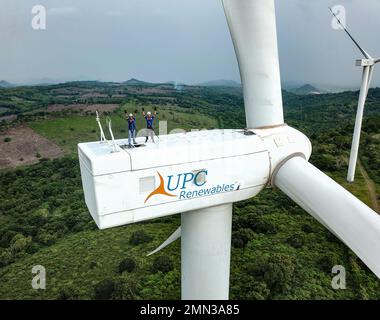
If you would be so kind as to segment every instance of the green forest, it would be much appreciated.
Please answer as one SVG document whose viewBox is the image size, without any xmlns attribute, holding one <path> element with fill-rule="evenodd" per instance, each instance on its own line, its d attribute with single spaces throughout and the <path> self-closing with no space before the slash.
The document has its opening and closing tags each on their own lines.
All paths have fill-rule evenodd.
<svg viewBox="0 0 380 320">
<path fill-rule="evenodd" d="M 131 86 L 120 84 L 92 82 L 78 82 L 59 85 L 0 89 L 0 116 L 16 115 L 11 121 L 0 120 L 0 132 L 26 125 L 64 150 L 64 156 L 54 159 L 39 157 L 37 164 L 0 169 L 0 299 L 180 299 L 180 241 L 175 243 L 153 256 L 145 256 L 164 241 L 180 224 L 180 217 L 176 216 L 99 231 L 85 206 L 76 147 L 77 143 L 96 140 L 99 135 L 93 112 L 79 110 L 74 106 L 81 104 L 117 104 L 118 108 L 103 113 L 113 119 L 116 138 L 127 137 L 126 124 L 122 117 L 124 111 L 157 110 L 159 118 L 168 121 L 169 130 L 176 128 L 192 129 L 199 128 L 245 128 L 245 118 L 241 88 L 185 86 L 181 92 L 166 84 Z M 380 281 L 343 243 L 278 190 L 266 190 L 255 198 L 234 204 L 231 266 L 230 299 L 273 299 L 380 299 Z M 380 195 L 380 88 L 369 91 L 360 150 L 360 167 L 354 184 L 346 184 L 345 179 L 358 94 L 354 92 L 302 96 L 283 91 L 286 122 L 308 135 L 313 145 L 312 163 L 344 186 L 372 208 L 376 207 L 368 189 L 368 178 L 373 182 L 375 195 Z M 345 266 L 347 274 L 347 289 L 335 290 L 331 288 L 332 275 L 331 270 L 334 265 Z M 32 268 L 35 264 L 46 267 L 46 290 L 32 290 Z M 57 104 L 70 107 L 48 112 L 48 105 Z M 139 116 L 138 126 L 143 126 L 143 119 Z M 9 138 L 2 143 L 13 143 Z"/>
</svg>

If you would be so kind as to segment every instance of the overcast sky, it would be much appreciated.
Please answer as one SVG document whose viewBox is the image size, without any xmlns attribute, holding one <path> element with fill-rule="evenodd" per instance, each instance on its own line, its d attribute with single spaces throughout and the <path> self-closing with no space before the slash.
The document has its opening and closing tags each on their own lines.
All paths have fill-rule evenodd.
<svg viewBox="0 0 380 320">
<path fill-rule="evenodd" d="M 236 60 L 220 0 L 9 0 L 0 0 L 0 78 L 12 82 L 28 82 L 42 79 L 123 81 L 133 77 L 151 82 L 172 81 L 195 83 L 217 79 L 229 79 L 240 81 Z M 354 66 L 354 61 L 360 54 L 343 32 L 334 30 L 331 26 L 332 19 L 327 7 L 339 4 L 346 6 L 347 24 L 352 33 L 369 53 L 380 56 L 379 32 L 380 28 L 380 0 L 277 0 L 277 21 L 282 81 L 286 83 L 306 83 L 352 87 L 360 85 L 361 70 Z M 47 29 L 43 31 L 32 30 L 32 7 L 38 4 L 44 5 L 47 10 Z M 374 76 L 375 83 L 380 86 L 380 69 Z"/>
</svg>

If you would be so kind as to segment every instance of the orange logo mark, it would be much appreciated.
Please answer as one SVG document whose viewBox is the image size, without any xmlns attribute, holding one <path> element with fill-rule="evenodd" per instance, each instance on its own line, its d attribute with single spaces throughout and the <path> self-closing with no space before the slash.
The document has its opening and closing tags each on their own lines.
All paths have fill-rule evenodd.
<svg viewBox="0 0 380 320">
<path fill-rule="evenodd" d="M 176 195 L 171 194 L 166 191 L 164 185 L 164 180 L 160 173 L 158 171 L 157 173 L 158 175 L 160 180 L 160 184 L 158 188 L 153 191 L 153 192 L 149 194 L 144 203 L 146 203 L 152 196 L 161 194 L 162 195 L 173 197 L 176 197 Z"/>
</svg>

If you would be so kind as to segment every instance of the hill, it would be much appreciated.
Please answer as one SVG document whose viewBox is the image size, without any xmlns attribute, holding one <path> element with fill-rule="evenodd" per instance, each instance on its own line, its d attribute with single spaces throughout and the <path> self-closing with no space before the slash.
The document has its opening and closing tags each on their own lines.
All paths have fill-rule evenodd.
<svg viewBox="0 0 380 320">
<path fill-rule="evenodd" d="M 1 80 L 0 83 L 0 87 L 3 88 L 9 88 L 14 86 L 10 83 L 4 80 Z"/>
<path fill-rule="evenodd" d="M 122 82 L 122 84 L 130 86 L 147 86 L 156 85 L 156 84 L 139 80 L 134 78 L 132 78 L 126 81 Z"/>
<path fill-rule="evenodd" d="M 292 89 L 288 89 L 288 91 L 289 91 L 296 94 L 301 95 L 320 94 L 323 93 L 322 91 L 313 86 L 309 84 L 307 84 L 298 88 Z"/>
</svg>

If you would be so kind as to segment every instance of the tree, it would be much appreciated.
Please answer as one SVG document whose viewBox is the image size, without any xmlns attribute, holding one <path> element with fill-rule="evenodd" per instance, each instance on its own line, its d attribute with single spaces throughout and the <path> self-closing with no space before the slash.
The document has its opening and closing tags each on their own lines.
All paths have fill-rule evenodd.
<svg viewBox="0 0 380 320">
<path fill-rule="evenodd" d="M 273 234 L 277 233 L 278 228 L 277 227 L 274 223 L 268 221 L 262 220 L 260 221 L 258 221 L 254 228 L 254 231 L 258 233 L 269 234 Z"/>
<path fill-rule="evenodd" d="M 247 244 L 254 236 L 254 232 L 251 230 L 246 228 L 242 228 L 237 231 L 233 232 L 232 237 L 232 243 L 233 247 L 238 248 L 244 248 Z"/>
<path fill-rule="evenodd" d="M 305 235 L 302 233 L 294 233 L 288 237 L 286 241 L 293 247 L 297 249 L 301 248 L 304 245 L 305 241 Z"/>
<path fill-rule="evenodd" d="M 280 294 L 284 292 L 290 286 L 293 279 L 295 275 L 295 266 L 290 256 L 285 255 L 281 254 L 275 254 L 269 258 L 267 262 L 267 266 L 264 275 L 264 279 L 271 291 L 271 297 L 275 294 Z"/>
<path fill-rule="evenodd" d="M 62 289 L 60 291 L 57 298 L 59 300 L 78 300 L 79 298 L 79 294 L 76 289 L 70 286 Z"/>
<path fill-rule="evenodd" d="M 135 300 L 139 298 L 138 294 L 137 293 L 141 292 L 141 287 L 140 289 L 138 285 L 138 281 L 136 278 L 130 279 L 120 278 L 115 280 L 115 289 L 113 295 L 112 293 L 112 297 L 113 299 L 122 300 Z"/>
<path fill-rule="evenodd" d="M 151 242 L 154 239 L 143 230 L 139 230 L 132 233 L 129 243 L 132 245 L 139 245 L 145 243 Z"/>
<path fill-rule="evenodd" d="M 152 265 L 152 271 L 155 272 L 159 272 L 166 273 L 173 270 L 173 264 L 171 260 L 168 256 L 163 256 L 165 255 L 156 257 Z"/>
<path fill-rule="evenodd" d="M 295 272 L 296 268 L 295 264 L 292 259 L 292 257 L 284 254 L 276 254 L 276 253 L 270 256 L 260 256 L 253 262 L 247 265 L 246 268 L 248 274 L 258 280 L 264 281 L 267 287 L 271 292 L 270 296 L 272 299 L 275 295 L 282 294 L 290 287 L 295 277 Z"/>
<path fill-rule="evenodd" d="M 115 284 L 113 280 L 109 279 L 105 279 L 97 284 L 94 289 L 94 295 L 95 299 L 100 300 L 108 300 L 112 298 L 112 295 L 115 289 Z"/>
<path fill-rule="evenodd" d="M 318 261 L 318 265 L 321 270 L 326 273 L 330 274 L 332 269 L 334 266 L 339 264 L 339 259 L 334 255 L 336 254 L 326 254 L 319 258 Z"/>
<path fill-rule="evenodd" d="M 129 272 L 129 273 L 133 272 L 136 266 L 136 263 L 134 259 L 132 258 L 126 258 L 120 262 L 119 267 L 119 272 L 122 273 L 125 271 Z"/>
</svg>

